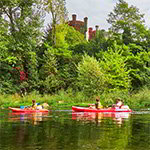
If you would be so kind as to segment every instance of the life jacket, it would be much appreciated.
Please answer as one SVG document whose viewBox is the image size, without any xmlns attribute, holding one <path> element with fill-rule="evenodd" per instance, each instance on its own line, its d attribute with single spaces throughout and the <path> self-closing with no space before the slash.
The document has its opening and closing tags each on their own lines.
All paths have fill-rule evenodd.
<svg viewBox="0 0 150 150">
<path fill-rule="evenodd" d="M 96 102 L 95 105 L 96 109 L 100 109 L 103 108 L 103 107 L 100 102 Z"/>
</svg>

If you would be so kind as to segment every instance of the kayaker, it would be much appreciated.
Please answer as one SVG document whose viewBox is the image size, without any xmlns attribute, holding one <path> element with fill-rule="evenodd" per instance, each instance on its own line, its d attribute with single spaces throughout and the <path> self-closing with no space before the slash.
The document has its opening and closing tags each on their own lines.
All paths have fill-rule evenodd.
<svg viewBox="0 0 150 150">
<path fill-rule="evenodd" d="M 115 100 L 118 101 L 116 103 L 116 107 L 122 108 L 120 107 L 124 104 L 123 103 L 120 99 Z"/>
<path fill-rule="evenodd" d="M 39 110 L 43 109 L 43 106 L 41 105 L 37 105 L 36 109 Z"/>
<path fill-rule="evenodd" d="M 32 100 L 32 109 L 36 109 L 37 107 L 36 100 Z"/>
<path fill-rule="evenodd" d="M 116 104 L 113 104 L 112 106 L 114 109 L 114 107 L 119 109 L 120 108 L 123 106 L 123 102 L 118 98 L 117 100 L 116 98 Z"/>
<path fill-rule="evenodd" d="M 42 106 L 44 109 L 48 109 L 50 107 L 47 103 L 43 103 Z"/>
<path fill-rule="evenodd" d="M 100 98 L 98 97 L 96 97 L 96 101 L 95 106 L 96 109 L 99 109 L 103 108 L 103 107 L 100 102 Z"/>
<path fill-rule="evenodd" d="M 128 109 L 126 110 L 130 109 L 128 105 L 124 105 L 124 103 L 122 103 L 121 109 Z"/>
</svg>

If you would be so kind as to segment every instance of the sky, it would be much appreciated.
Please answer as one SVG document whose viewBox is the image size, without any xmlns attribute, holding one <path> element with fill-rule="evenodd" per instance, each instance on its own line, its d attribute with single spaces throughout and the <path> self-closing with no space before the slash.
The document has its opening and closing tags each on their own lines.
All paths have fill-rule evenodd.
<svg viewBox="0 0 150 150">
<path fill-rule="evenodd" d="M 107 22 L 108 16 L 109 13 L 112 12 L 114 7 L 118 1 L 119 0 L 66 0 L 66 6 L 69 13 L 68 16 L 69 16 L 69 20 L 72 20 L 72 14 L 76 14 L 77 16 L 77 20 L 79 20 L 83 21 L 84 17 L 88 17 L 88 27 L 93 27 L 94 30 L 95 26 L 95 25 L 99 25 L 99 28 L 107 30 L 110 26 Z M 129 5 L 130 6 L 132 5 L 137 7 L 138 8 L 139 8 L 141 14 L 145 14 L 144 18 L 145 20 L 145 25 L 150 28 L 150 0 L 125 0 Z"/>
</svg>

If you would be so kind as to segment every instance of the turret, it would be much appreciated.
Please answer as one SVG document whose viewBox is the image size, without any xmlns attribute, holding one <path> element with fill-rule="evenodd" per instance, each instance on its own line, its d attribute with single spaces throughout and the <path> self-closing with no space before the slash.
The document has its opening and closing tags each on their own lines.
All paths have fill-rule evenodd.
<svg viewBox="0 0 150 150">
<path fill-rule="evenodd" d="M 98 25 L 95 26 L 96 30 L 97 32 L 99 28 L 99 26 Z"/>
<path fill-rule="evenodd" d="M 87 37 L 87 30 L 88 22 L 88 18 L 86 16 L 84 19 L 84 38 L 88 40 Z"/>
<path fill-rule="evenodd" d="M 73 14 L 72 17 L 72 21 L 76 21 L 76 14 Z"/>
</svg>

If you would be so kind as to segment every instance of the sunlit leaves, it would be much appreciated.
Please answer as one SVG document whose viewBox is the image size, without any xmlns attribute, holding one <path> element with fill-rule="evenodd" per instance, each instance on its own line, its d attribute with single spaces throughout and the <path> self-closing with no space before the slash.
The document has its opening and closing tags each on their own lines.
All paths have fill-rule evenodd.
<svg viewBox="0 0 150 150">
<path fill-rule="evenodd" d="M 121 33 L 123 38 L 122 41 L 123 39 L 124 44 L 128 44 L 136 41 L 140 39 L 140 41 L 144 39 L 142 34 L 139 35 L 139 31 L 144 30 L 142 29 L 146 30 L 144 26 L 144 18 L 143 20 L 144 15 L 140 13 L 139 9 L 134 6 L 129 6 L 128 3 L 123 0 L 119 0 L 119 1 L 114 8 L 113 12 L 112 12 L 107 16 L 110 17 L 106 20 L 111 24 L 110 30 L 115 34 Z M 142 33 L 144 32 L 146 31 L 142 31 Z"/>
<path fill-rule="evenodd" d="M 107 90 L 109 91 L 117 89 L 124 90 L 129 90 L 130 84 L 129 70 L 127 68 L 127 63 L 126 65 L 127 57 L 123 56 L 123 52 L 122 49 L 114 49 L 116 50 L 109 49 L 109 50 L 103 53 L 103 57 L 101 61 L 100 60 L 100 64 L 105 73 L 104 75 L 107 77 L 107 82 L 106 80 L 107 86 Z"/>
<path fill-rule="evenodd" d="M 104 84 L 106 81 L 104 74 L 101 68 L 100 67 L 99 62 L 93 57 L 91 57 L 87 55 L 85 55 L 84 57 L 83 55 L 83 60 L 80 62 L 77 68 L 78 70 L 78 76 L 79 86 L 87 95 L 91 95 L 98 94 L 102 93 L 104 89 Z"/>
</svg>

